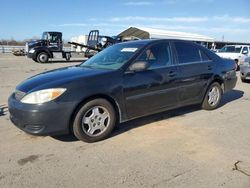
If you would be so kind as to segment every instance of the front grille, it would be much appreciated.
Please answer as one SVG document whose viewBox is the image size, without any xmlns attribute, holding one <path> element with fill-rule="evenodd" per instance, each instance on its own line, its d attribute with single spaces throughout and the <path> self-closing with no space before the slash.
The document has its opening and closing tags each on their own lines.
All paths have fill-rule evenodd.
<svg viewBox="0 0 250 188">
<path fill-rule="evenodd" d="M 26 93 L 18 90 L 17 89 L 14 93 L 15 99 L 17 100 L 21 100 L 24 96 Z"/>
</svg>

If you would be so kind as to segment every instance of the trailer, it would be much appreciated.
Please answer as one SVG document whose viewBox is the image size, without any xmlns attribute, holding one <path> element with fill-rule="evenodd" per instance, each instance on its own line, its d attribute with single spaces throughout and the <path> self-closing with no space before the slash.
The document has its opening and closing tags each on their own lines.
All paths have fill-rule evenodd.
<svg viewBox="0 0 250 188">
<path fill-rule="evenodd" d="M 113 37 L 101 35 L 99 34 L 99 30 L 91 30 L 89 33 L 86 45 L 84 44 L 79 43 L 75 42 L 67 42 L 73 46 L 73 48 L 80 48 L 85 49 L 84 54 L 85 52 L 85 57 L 89 58 L 96 54 L 97 53 L 110 46 L 117 43 L 129 41 L 134 40 L 140 40 L 140 38 L 133 36 L 124 36 L 126 37 L 120 36 L 113 36 Z"/>
</svg>

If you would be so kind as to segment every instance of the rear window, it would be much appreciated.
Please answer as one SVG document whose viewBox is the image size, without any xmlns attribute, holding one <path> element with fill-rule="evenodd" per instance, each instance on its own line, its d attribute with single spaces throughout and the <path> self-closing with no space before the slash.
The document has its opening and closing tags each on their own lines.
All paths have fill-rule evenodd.
<svg viewBox="0 0 250 188">
<path fill-rule="evenodd" d="M 175 46 L 178 58 L 180 64 L 190 63 L 197 62 L 207 61 L 211 60 L 209 58 L 204 52 L 194 45 L 190 43 L 182 42 L 175 42 Z"/>
<path fill-rule="evenodd" d="M 196 62 L 200 62 L 201 61 L 200 52 L 199 54 L 199 49 L 197 48 L 193 45 L 188 43 L 182 42 L 175 42 L 175 46 L 177 53 L 178 59 L 180 64 Z"/>
</svg>

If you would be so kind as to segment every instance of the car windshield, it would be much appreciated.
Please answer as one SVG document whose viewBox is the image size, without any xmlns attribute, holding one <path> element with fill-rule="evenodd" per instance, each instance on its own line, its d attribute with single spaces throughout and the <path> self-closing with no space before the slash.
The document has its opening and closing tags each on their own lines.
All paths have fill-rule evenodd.
<svg viewBox="0 0 250 188">
<path fill-rule="evenodd" d="M 121 67 L 133 57 L 137 51 L 143 47 L 143 45 L 142 43 L 138 44 L 140 43 L 133 44 L 135 43 L 125 44 L 126 43 L 121 44 L 118 44 L 111 46 L 95 55 L 88 60 L 79 66 L 86 67 L 102 69 L 110 69 L 115 70 L 120 68 Z"/>
<path fill-rule="evenodd" d="M 42 39 L 41 37 L 42 40 L 47 40 L 48 38 L 48 36 L 46 32 L 45 31 L 42 35 Z"/>
<path fill-rule="evenodd" d="M 219 50 L 219 52 L 223 52 L 236 53 L 240 53 L 242 48 L 241 46 L 224 46 L 223 48 Z"/>
</svg>

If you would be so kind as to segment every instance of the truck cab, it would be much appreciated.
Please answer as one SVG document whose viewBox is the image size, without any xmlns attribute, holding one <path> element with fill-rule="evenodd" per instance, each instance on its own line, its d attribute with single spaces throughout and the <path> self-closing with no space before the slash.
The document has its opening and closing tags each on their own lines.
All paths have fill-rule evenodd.
<svg viewBox="0 0 250 188">
<path fill-rule="evenodd" d="M 71 56 L 71 54 L 72 53 L 63 51 L 62 33 L 60 32 L 56 32 L 53 31 L 49 32 L 43 32 L 42 36 L 40 40 L 33 40 L 29 42 L 26 43 L 26 51 L 27 57 L 31 58 L 35 61 L 40 63 L 44 63 L 48 62 L 49 59 L 56 58 L 64 58 L 67 60 L 69 60 Z"/>
<path fill-rule="evenodd" d="M 237 65 L 237 69 L 239 70 L 239 66 L 241 61 L 247 57 L 249 57 L 250 55 L 250 46 L 246 45 L 225 45 L 224 47 L 219 50 L 216 54 L 223 58 L 231 59 L 235 61 Z"/>
</svg>

